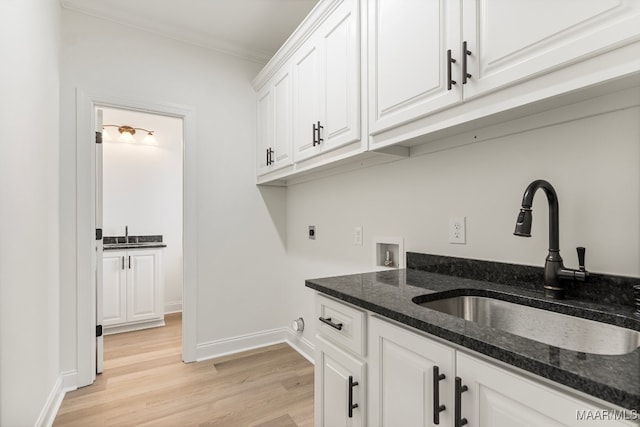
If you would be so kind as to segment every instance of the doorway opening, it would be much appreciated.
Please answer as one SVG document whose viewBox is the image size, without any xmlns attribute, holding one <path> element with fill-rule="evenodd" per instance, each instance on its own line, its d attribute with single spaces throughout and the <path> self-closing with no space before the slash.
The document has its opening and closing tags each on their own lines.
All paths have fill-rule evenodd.
<svg viewBox="0 0 640 427">
<path fill-rule="evenodd" d="M 76 286 L 76 327 L 75 336 L 76 368 L 65 375 L 65 388 L 70 390 L 92 384 L 96 378 L 98 348 L 101 344 L 96 337 L 102 335 L 97 319 L 97 283 L 102 264 L 97 264 L 98 255 L 102 250 L 102 239 L 96 239 L 102 224 L 98 222 L 96 203 L 98 185 L 96 172 L 97 158 L 103 144 L 98 144 L 96 132 L 101 131 L 103 122 L 97 113 L 97 109 L 106 107 L 153 114 L 183 119 L 183 247 L 182 332 L 182 361 L 187 362 L 197 361 L 197 339 L 196 335 L 197 301 L 196 260 L 197 224 L 196 217 L 197 197 L 196 187 L 197 175 L 197 153 L 195 111 L 193 107 L 142 100 L 124 96 L 102 93 L 92 93 L 77 89 L 76 94 L 77 115 L 76 126 L 77 143 L 76 148 Z"/>
<path fill-rule="evenodd" d="M 101 224 L 104 250 L 95 252 L 103 259 L 97 259 L 97 274 L 96 303 L 97 323 L 102 325 L 104 335 L 130 333 L 135 341 L 135 331 L 165 326 L 165 316 L 171 318 L 171 324 L 175 325 L 177 317 L 180 323 L 183 303 L 183 226 L 184 126 L 182 118 L 109 106 L 97 105 L 95 113 L 97 118 L 102 117 L 102 135 L 101 156 L 96 157 L 96 185 L 96 221 Z M 104 354 L 112 354 L 118 350 L 109 346 L 122 340 L 104 339 Z M 96 369 L 98 373 L 102 371 L 102 346 L 98 342 Z"/>
</svg>

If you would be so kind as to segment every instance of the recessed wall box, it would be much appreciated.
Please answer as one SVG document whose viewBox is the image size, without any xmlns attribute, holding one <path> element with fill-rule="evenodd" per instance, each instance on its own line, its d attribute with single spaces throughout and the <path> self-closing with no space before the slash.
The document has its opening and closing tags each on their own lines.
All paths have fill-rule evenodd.
<svg viewBox="0 0 640 427">
<path fill-rule="evenodd" d="M 374 267 L 378 269 L 389 269 L 404 268 L 405 262 L 405 257 L 403 239 L 402 237 L 373 237 L 374 249 Z"/>
</svg>

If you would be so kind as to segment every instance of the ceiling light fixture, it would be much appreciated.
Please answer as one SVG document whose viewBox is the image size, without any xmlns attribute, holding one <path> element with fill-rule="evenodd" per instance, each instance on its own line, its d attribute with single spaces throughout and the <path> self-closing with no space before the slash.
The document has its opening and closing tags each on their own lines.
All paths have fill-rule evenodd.
<svg viewBox="0 0 640 427">
<path fill-rule="evenodd" d="M 136 132 L 136 130 L 140 130 L 148 133 L 143 140 L 144 143 L 149 144 L 155 144 L 156 142 L 154 135 L 154 131 L 142 128 L 125 125 L 108 125 L 103 125 L 103 135 L 104 139 L 109 139 L 105 127 L 117 127 L 120 134 L 120 139 L 124 142 L 133 142 L 135 141 L 133 136 Z"/>
</svg>

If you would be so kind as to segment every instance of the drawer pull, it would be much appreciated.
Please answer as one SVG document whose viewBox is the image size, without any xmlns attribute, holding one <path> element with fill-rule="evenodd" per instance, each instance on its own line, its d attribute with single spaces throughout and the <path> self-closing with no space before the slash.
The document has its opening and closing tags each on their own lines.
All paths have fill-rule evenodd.
<svg viewBox="0 0 640 427">
<path fill-rule="evenodd" d="M 319 320 L 324 323 L 338 330 L 341 330 L 343 326 L 343 324 L 341 323 L 334 323 L 330 317 L 328 318 L 319 317 Z"/>
</svg>

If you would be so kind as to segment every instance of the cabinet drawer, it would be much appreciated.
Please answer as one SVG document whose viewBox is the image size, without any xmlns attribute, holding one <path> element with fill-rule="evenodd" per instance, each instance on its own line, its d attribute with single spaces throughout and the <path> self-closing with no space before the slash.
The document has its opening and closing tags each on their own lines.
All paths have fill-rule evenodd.
<svg viewBox="0 0 640 427">
<path fill-rule="evenodd" d="M 366 313 L 363 311 L 338 301 L 331 299 L 317 293 L 316 298 L 316 331 L 318 335 L 342 347 L 362 356 L 366 356 Z"/>
</svg>

